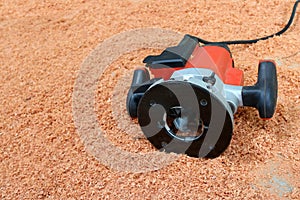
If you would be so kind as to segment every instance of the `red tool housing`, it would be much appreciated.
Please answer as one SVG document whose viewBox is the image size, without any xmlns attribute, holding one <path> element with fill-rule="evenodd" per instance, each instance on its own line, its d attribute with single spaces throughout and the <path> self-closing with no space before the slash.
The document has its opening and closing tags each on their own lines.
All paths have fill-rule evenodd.
<svg viewBox="0 0 300 200">
<path fill-rule="evenodd" d="M 183 69 L 188 68 L 205 68 L 210 69 L 216 73 L 222 80 L 226 84 L 243 86 L 243 73 L 241 70 L 234 68 L 234 63 L 230 51 L 225 48 L 221 46 L 208 46 L 210 45 L 202 46 L 197 45 L 189 58 L 184 66 L 176 67 L 170 68 L 172 67 L 158 68 L 150 68 L 151 73 L 153 74 L 155 78 L 162 78 L 165 80 L 169 80 L 174 71 Z"/>
</svg>

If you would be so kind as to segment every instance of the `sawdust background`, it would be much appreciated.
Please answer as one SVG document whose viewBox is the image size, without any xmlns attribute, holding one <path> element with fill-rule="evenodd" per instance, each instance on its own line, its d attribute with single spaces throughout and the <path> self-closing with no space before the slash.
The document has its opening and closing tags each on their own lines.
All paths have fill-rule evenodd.
<svg viewBox="0 0 300 200">
<path fill-rule="evenodd" d="M 222 40 L 252 38 L 266 35 L 282 28 L 289 17 L 293 1 L 266 0 L 262 2 L 254 1 L 172 1 L 168 0 L 156 1 L 151 0 L 97 1 L 80 0 L 70 1 L 11 1 L 0 1 L 0 106 L 0 194 L 2 199 L 33 199 L 42 198 L 57 199 L 76 198 L 89 199 L 93 198 L 108 199 L 196 199 L 217 198 L 300 199 L 300 118 L 300 67 L 299 40 L 300 26 L 298 17 L 289 31 L 282 36 L 252 45 L 240 45 L 231 47 L 236 66 L 245 71 L 245 84 L 252 84 L 256 81 L 258 59 L 271 58 L 276 59 L 278 66 L 279 94 L 277 110 L 273 119 L 266 122 L 259 119 L 256 110 L 249 108 L 241 108 L 235 116 L 235 129 L 231 145 L 221 157 L 213 160 L 196 159 L 183 156 L 169 166 L 156 171 L 144 173 L 132 173 L 115 171 L 101 164 L 91 155 L 86 152 L 83 144 L 75 130 L 72 114 L 72 94 L 75 81 L 82 62 L 97 45 L 114 34 L 140 27 L 160 27 L 183 33 L 189 33 L 211 40 Z M 143 49 L 120 57 L 103 75 L 97 91 L 95 108 L 101 125 L 106 132 L 107 137 L 115 144 L 128 151 L 137 152 L 149 152 L 154 150 L 145 139 L 137 140 L 124 133 L 117 126 L 118 121 L 112 117 L 112 104 L 110 100 L 114 94 L 125 93 L 130 80 L 124 81 L 124 87 L 114 88 L 126 73 L 130 73 L 134 66 L 140 65 L 142 57 L 158 50 Z M 289 185 L 282 185 L 286 190 L 276 186 L 275 176 Z M 120 97 L 120 104 L 124 103 Z"/>
</svg>

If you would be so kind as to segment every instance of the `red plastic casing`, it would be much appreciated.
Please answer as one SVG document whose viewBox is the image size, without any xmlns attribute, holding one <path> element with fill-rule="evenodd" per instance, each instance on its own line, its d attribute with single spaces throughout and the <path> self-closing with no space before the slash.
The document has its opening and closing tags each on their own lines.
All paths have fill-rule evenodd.
<svg viewBox="0 0 300 200">
<path fill-rule="evenodd" d="M 165 80 L 169 80 L 172 74 L 177 70 L 188 68 L 204 68 L 209 69 L 215 72 L 225 84 L 243 86 L 243 73 L 241 70 L 234 68 L 233 64 L 233 60 L 231 56 L 229 51 L 223 47 L 219 46 L 199 46 L 197 45 L 194 50 L 190 57 L 186 62 L 185 66 L 173 68 L 169 67 L 156 69 L 157 68 L 150 68 L 151 73 L 153 74 L 155 78 L 162 78 Z"/>
</svg>

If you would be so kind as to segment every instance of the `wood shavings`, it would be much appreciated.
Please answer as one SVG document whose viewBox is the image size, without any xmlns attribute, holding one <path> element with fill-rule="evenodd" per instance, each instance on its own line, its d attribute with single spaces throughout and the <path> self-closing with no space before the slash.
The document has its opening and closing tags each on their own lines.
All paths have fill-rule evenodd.
<svg viewBox="0 0 300 200">
<path fill-rule="evenodd" d="M 300 140 L 300 92 L 299 19 L 294 23 L 292 28 L 284 35 L 250 45 L 231 45 L 236 67 L 245 71 L 245 84 L 250 85 L 256 81 L 258 60 L 272 57 L 278 64 L 279 96 L 277 110 L 273 119 L 265 122 L 259 119 L 256 110 L 249 108 L 241 108 L 235 116 L 235 127 L 232 142 L 224 154 L 218 158 L 211 160 L 190 158 L 183 155 L 167 167 L 146 173 L 137 173 L 119 172 L 101 164 L 91 155 L 87 153 L 76 131 L 72 116 L 72 96 L 74 83 L 82 61 L 99 43 L 118 33 L 141 27 L 159 27 L 198 36 L 210 40 L 250 39 L 267 35 L 283 27 L 289 16 L 294 1 L 267 0 L 262 2 L 251 1 L 193 1 L 145 0 L 85 1 L 79 0 L 62 2 L 53 0 L 45 2 L 35 1 L 5 1 L 0 3 L 0 88 L 1 92 L 0 99 L 0 198 L 5 199 L 65 199 L 69 198 L 96 199 L 280 199 L 300 199 L 300 154 L 299 150 Z M 135 66 L 142 65 L 141 60 L 145 55 L 159 53 L 158 49 L 144 49 L 123 55 L 113 63 L 100 79 L 95 97 L 95 104 L 100 126 L 105 129 L 107 138 L 121 149 L 135 153 L 145 153 L 156 151 L 141 134 L 135 122 L 128 121 L 121 127 L 118 120 L 131 120 L 125 117 L 116 118 L 113 114 L 112 104 L 118 104 L 118 109 L 125 113 L 124 97 L 131 80 L 125 79 Z M 137 133 L 133 135 L 127 134 L 124 130 Z"/>
</svg>

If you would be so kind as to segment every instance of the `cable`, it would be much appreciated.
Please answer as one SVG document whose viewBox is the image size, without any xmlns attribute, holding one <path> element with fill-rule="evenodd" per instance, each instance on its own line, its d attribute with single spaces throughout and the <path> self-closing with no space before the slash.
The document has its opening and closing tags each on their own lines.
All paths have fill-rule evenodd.
<svg viewBox="0 0 300 200">
<path fill-rule="evenodd" d="M 271 35 L 255 39 L 249 40 L 239 40 L 225 41 L 215 42 L 209 41 L 193 36 L 189 35 L 189 36 L 194 38 L 198 40 L 198 42 L 205 44 L 217 43 L 221 43 L 229 45 L 236 44 L 253 44 L 257 42 L 262 40 L 266 40 L 275 36 L 278 36 L 282 34 L 287 31 L 293 22 L 296 12 L 298 4 L 300 1 L 300 0 L 296 0 L 296 1 L 294 4 L 292 12 L 290 18 L 288 22 L 283 29 L 278 32 Z"/>
</svg>

